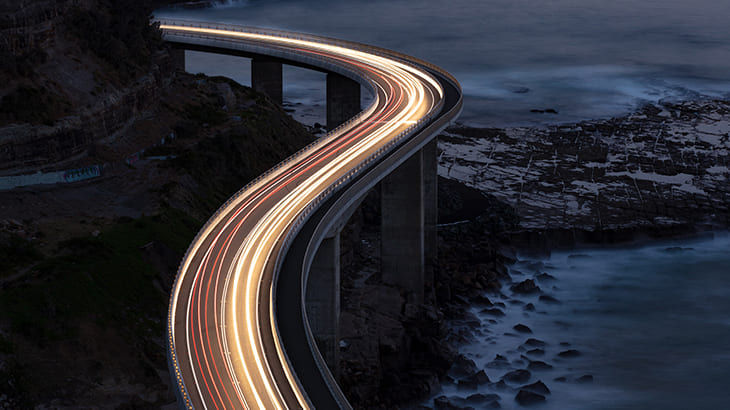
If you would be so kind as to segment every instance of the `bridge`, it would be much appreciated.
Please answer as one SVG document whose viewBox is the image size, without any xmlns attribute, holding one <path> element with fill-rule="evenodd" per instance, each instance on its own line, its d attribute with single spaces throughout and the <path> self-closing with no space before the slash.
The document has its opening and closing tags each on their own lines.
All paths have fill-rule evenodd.
<svg viewBox="0 0 730 410">
<path fill-rule="evenodd" d="M 389 50 L 342 40 L 278 30 L 174 20 L 160 20 L 163 39 L 173 47 L 173 60 L 184 69 L 184 49 L 244 56 L 252 59 L 252 86 L 280 103 L 282 96 L 281 64 L 289 64 L 327 72 L 327 135 L 300 150 L 241 189 L 216 211 L 196 236 L 181 263 L 172 292 L 168 320 L 168 360 L 181 408 L 351 408 L 336 382 L 338 351 L 339 279 L 339 231 L 370 189 L 381 183 L 382 229 L 381 265 L 383 280 L 404 290 L 410 303 L 423 302 L 427 259 L 436 253 L 436 146 L 434 137 L 461 113 L 462 99 L 459 83 L 445 71 L 427 62 Z M 374 95 L 371 105 L 360 110 L 360 85 Z"/>
</svg>

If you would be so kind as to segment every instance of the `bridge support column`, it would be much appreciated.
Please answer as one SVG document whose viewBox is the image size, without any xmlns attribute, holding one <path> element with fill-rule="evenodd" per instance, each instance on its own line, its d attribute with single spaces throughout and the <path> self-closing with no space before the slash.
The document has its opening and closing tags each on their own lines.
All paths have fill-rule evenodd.
<svg viewBox="0 0 730 410">
<path fill-rule="evenodd" d="M 256 57 L 252 59 L 251 68 L 251 80 L 252 88 L 267 95 L 276 103 L 281 105 L 283 101 L 282 63 L 278 61 L 264 57 Z"/>
<path fill-rule="evenodd" d="M 382 213 L 381 226 L 381 262 L 382 278 L 385 283 L 397 286 L 406 292 L 408 303 L 421 304 L 424 299 L 424 193 L 422 152 L 419 151 L 401 165 L 381 182 L 381 209 Z"/>
<path fill-rule="evenodd" d="M 324 358 L 336 380 L 339 380 L 339 325 L 340 303 L 340 236 L 338 231 L 333 237 L 325 239 L 321 244 L 313 260 L 309 273 L 306 292 L 306 308 L 310 326 L 320 352 Z"/>
<path fill-rule="evenodd" d="M 437 139 L 435 138 L 421 149 L 423 168 L 424 214 L 424 242 L 425 264 L 424 274 L 425 290 L 428 297 L 435 297 L 434 290 L 434 268 L 437 262 L 438 252 L 438 237 L 437 233 L 438 213 L 438 150 Z"/>
<path fill-rule="evenodd" d="M 177 70 L 185 71 L 185 50 L 181 48 L 169 47 L 169 51 L 172 62 L 173 68 Z"/>
<path fill-rule="evenodd" d="M 328 73 L 327 78 L 326 91 L 327 129 L 331 130 L 353 117 L 361 111 L 360 104 L 360 84 L 355 81 L 336 73 Z"/>
</svg>

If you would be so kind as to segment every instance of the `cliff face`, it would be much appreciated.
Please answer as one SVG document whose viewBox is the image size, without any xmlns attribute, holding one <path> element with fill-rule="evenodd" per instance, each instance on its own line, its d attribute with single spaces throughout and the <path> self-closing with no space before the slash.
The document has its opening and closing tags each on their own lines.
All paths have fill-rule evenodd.
<svg viewBox="0 0 730 410">
<path fill-rule="evenodd" d="M 0 11 L 0 130 L 0 174 L 20 173 L 52 166 L 71 157 L 83 156 L 95 141 L 118 134 L 130 120 L 148 107 L 159 95 L 158 91 L 172 74 L 168 64 L 169 59 L 155 27 L 149 25 L 149 14 L 156 4 L 150 1 L 72 0 L 36 0 L 3 5 Z"/>
</svg>

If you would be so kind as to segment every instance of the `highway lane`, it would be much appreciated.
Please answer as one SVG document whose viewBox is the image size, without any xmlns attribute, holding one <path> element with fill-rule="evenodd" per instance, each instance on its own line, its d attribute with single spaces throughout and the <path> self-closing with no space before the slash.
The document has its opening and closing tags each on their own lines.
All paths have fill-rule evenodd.
<svg viewBox="0 0 730 410">
<path fill-rule="evenodd" d="M 437 114 L 443 105 L 444 92 L 440 84 L 422 68 L 405 63 L 399 55 L 385 56 L 330 44 L 330 38 L 319 41 L 240 31 L 234 28 L 216 29 L 165 23 L 161 27 L 166 39 L 214 39 L 218 45 L 229 43 L 233 47 L 245 43 L 274 49 L 281 53 L 289 53 L 331 66 L 343 67 L 357 74 L 358 79 L 374 88 L 377 96 L 357 121 L 329 134 L 237 194 L 212 217 L 192 244 L 182 263 L 172 294 L 168 327 L 172 365 L 183 401 L 189 408 L 306 408 L 314 405 L 291 366 L 278 331 L 274 290 L 282 253 L 306 216 L 325 198 L 393 147 L 394 141 L 415 130 L 415 125 Z"/>
</svg>

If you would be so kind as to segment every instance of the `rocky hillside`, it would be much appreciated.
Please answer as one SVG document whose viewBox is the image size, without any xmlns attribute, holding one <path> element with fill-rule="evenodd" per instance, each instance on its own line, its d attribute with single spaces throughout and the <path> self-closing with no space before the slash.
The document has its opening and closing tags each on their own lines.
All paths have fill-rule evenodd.
<svg viewBox="0 0 730 410">
<path fill-rule="evenodd" d="M 227 198 L 250 180 L 311 141 L 313 135 L 264 96 L 224 78 L 211 78 L 176 72 L 167 67 L 168 55 L 155 28 L 147 25 L 153 2 L 97 0 L 26 1 L 0 4 L 0 176 L 105 163 L 101 178 L 67 184 L 30 186 L 0 192 L 0 409 L 37 408 L 175 408 L 165 356 L 165 321 L 170 290 L 181 256 L 203 222 Z"/>
<path fill-rule="evenodd" d="M 169 58 L 160 40 L 159 31 L 149 24 L 149 16 L 156 2 L 125 0 L 28 0 L 19 2 L 5 2 L 0 8 L 0 123 L 0 174 L 20 173 L 49 167 L 72 156 L 82 156 L 95 141 L 124 133 L 130 119 L 154 102 L 160 88 L 172 72 L 168 64 Z"/>
</svg>

